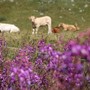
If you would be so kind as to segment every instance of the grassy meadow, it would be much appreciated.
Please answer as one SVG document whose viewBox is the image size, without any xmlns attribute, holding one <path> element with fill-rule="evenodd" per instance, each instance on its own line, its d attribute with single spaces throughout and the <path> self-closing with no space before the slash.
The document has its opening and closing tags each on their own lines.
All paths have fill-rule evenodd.
<svg viewBox="0 0 90 90">
<path fill-rule="evenodd" d="M 45 38 L 47 42 L 47 43 L 51 43 L 55 42 L 60 38 L 58 37 L 63 36 L 65 41 L 66 40 L 73 38 L 74 38 L 79 34 L 77 33 L 84 31 L 88 28 L 90 27 L 90 1 L 88 0 L 15 0 L 12 2 L 11 2 L 8 0 L 5 1 L 1 0 L 0 3 L 0 23 L 9 23 L 14 24 L 20 28 L 20 34 L 16 33 L 11 33 L 11 34 L 7 32 L 2 36 L 1 32 L 0 35 L 0 37 L 5 39 L 7 43 L 7 49 L 6 49 L 8 53 L 7 52 L 6 57 L 12 58 L 15 54 L 16 53 L 15 50 L 16 50 L 24 45 L 29 44 L 34 44 L 39 40 L 43 38 Z M 80 28 L 80 30 L 75 32 L 67 31 L 63 31 L 63 30 L 58 34 L 53 34 L 47 35 L 47 28 L 45 27 L 40 27 L 40 28 L 38 32 L 39 33 L 36 37 L 36 35 L 32 35 L 32 32 L 31 21 L 27 18 L 32 15 L 39 16 L 49 15 L 52 19 L 52 28 L 56 26 L 60 23 L 62 22 L 70 24 L 74 24 L 77 23 L 77 24 Z"/>
</svg>

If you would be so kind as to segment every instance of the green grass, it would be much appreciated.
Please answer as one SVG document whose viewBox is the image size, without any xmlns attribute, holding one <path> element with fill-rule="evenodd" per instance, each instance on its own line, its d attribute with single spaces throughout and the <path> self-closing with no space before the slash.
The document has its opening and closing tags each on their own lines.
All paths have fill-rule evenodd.
<svg viewBox="0 0 90 90">
<path fill-rule="evenodd" d="M 78 33 L 83 31 L 87 29 L 86 28 L 90 27 L 90 1 L 88 0 L 75 0 L 74 5 L 76 6 L 72 6 L 71 0 L 53 0 L 50 2 L 51 0 L 15 0 L 15 2 L 10 2 L 7 0 L 4 2 L 0 2 L 0 22 L 9 23 L 10 23 L 14 24 L 20 28 L 21 32 L 20 34 L 14 33 L 8 34 L 10 33 L 6 33 L 5 32 L 4 37 L 7 42 L 7 46 L 12 48 L 7 49 L 12 52 L 8 54 L 9 57 L 13 57 L 11 56 L 15 54 L 14 53 L 13 48 L 17 48 L 21 47 L 26 44 L 29 44 L 34 43 L 41 39 L 42 37 L 46 39 L 47 43 L 51 43 L 56 42 L 59 38 L 59 36 L 64 36 L 64 39 L 67 40 L 73 38 L 75 38 L 78 34 Z M 40 34 L 36 36 L 31 34 L 32 32 L 31 23 L 32 22 L 28 20 L 28 17 L 32 15 L 39 16 L 49 15 L 52 19 L 52 27 L 54 27 L 58 25 L 58 24 L 62 22 L 70 24 L 74 24 L 77 23 L 80 28 L 80 30 L 75 32 L 67 31 L 63 31 L 63 30 L 58 34 L 54 35 L 56 34 L 47 35 L 47 28 L 43 28 L 41 27 L 38 33 Z M 88 6 L 87 8 L 83 7 L 87 4 L 88 4 Z M 80 9 L 85 10 L 81 12 L 80 13 Z M 40 13 L 43 14 L 45 15 L 40 15 Z M 2 36 L 0 32 L 0 37 Z M 71 11 L 68 10 L 71 9 Z"/>
</svg>

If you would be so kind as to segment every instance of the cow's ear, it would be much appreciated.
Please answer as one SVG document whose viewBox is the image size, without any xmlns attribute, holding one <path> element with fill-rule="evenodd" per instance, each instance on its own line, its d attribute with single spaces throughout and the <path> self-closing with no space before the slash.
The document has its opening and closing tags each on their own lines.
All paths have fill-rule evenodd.
<svg viewBox="0 0 90 90">
<path fill-rule="evenodd" d="M 76 26 L 78 26 L 76 22 L 75 25 Z"/>
<path fill-rule="evenodd" d="M 61 23 L 57 26 L 60 27 L 61 27 Z"/>
<path fill-rule="evenodd" d="M 63 23 L 61 23 L 60 26 L 63 26 Z"/>
<path fill-rule="evenodd" d="M 27 18 L 30 20 L 32 20 L 32 18 L 30 17 Z"/>
</svg>

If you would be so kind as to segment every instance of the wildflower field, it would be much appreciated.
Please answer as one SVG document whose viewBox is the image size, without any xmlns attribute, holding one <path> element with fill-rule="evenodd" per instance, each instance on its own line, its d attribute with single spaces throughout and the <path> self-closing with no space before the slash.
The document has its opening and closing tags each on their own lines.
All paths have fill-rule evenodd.
<svg viewBox="0 0 90 90">
<path fill-rule="evenodd" d="M 20 27 L 20 34 L 16 33 L 10 33 L 6 32 L 3 36 L 1 32 L 0 35 L 0 90 L 90 90 L 90 21 L 89 23 L 90 15 L 90 1 L 88 0 L 83 0 L 79 1 L 75 0 L 22 0 L 24 1 L 18 0 L 1 0 L 0 3 L 0 22 L 11 23 L 13 23 Z M 32 30 L 30 22 L 27 17 L 31 15 L 34 15 L 39 16 L 48 15 L 52 17 L 52 27 L 53 27 L 59 24 L 57 23 L 63 22 L 73 24 L 71 23 L 76 23 L 79 25 L 80 29 L 79 31 L 65 31 L 63 30 L 59 32 L 61 33 L 47 35 L 47 29 L 45 28 L 40 27 L 39 34 L 37 35 L 33 35 L 31 34 Z"/>
<path fill-rule="evenodd" d="M 10 59 L 5 58 L 4 56 L 7 50 L 7 42 L 3 39 L 4 38 L 0 39 L 0 90 L 89 90 L 90 88 L 90 36 L 87 36 L 87 38 L 83 40 L 80 38 L 71 39 L 67 41 L 64 41 L 62 37 L 55 43 L 51 44 L 50 43 L 46 43 L 46 39 L 43 38 L 35 43 L 34 45 L 33 43 L 31 44 L 25 45 L 18 49 L 15 55 L 12 60 Z"/>
</svg>

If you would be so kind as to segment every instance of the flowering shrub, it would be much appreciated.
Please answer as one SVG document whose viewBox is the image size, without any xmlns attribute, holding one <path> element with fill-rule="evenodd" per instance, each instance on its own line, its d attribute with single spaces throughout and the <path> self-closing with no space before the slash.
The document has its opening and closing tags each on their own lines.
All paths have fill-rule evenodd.
<svg viewBox="0 0 90 90">
<path fill-rule="evenodd" d="M 45 82 L 43 83 L 49 86 L 51 82 L 53 85 L 53 81 L 54 83 L 54 85 L 56 80 L 58 86 L 57 86 L 54 88 L 58 87 L 58 89 L 57 90 L 59 89 L 64 90 L 62 89 L 67 90 L 69 90 L 74 88 L 79 89 L 81 90 L 83 87 L 85 83 L 86 85 L 85 81 L 86 81 L 87 83 L 89 81 L 90 78 L 88 73 L 86 75 L 84 72 L 84 68 L 85 70 L 84 65 L 85 65 L 83 61 L 82 63 L 82 60 L 86 60 L 84 61 L 88 63 L 90 62 L 90 49 L 89 51 L 90 46 L 85 44 L 80 45 L 78 42 L 71 40 L 73 41 L 70 41 L 66 44 L 64 48 L 65 48 L 64 52 L 62 52 L 54 50 L 54 46 L 53 48 L 52 45 L 48 44 L 47 46 L 44 42 L 39 43 L 39 52 L 38 52 L 39 54 L 36 60 L 36 64 L 38 67 L 40 71 L 44 72 L 44 74 L 42 74 L 42 78 L 44 75 L 44 79 L 46 79 L 49 75 L 50 77 L 48 78 L 50 79 L 51 76 L 51 78 L 52 82 L 50 80 L 47 81 L 49 82 Z M 87 80 L 87 79 L 85 79 L 88 75 L 88 79 L 88 81 L 85 80 Z M 90 66 L 88 65 L 87 65 L 88 67 Z M 53 77 L 53 80 L 52 79 Z"/>
<path fill-rule="evenodd" d="M 63 45 L 63 51 L 57 50 L 56 49 L 57 46 L 56 46 L 52 44 L 47 44 L 44 39 L 40 40 L 36 46 L 31 46 L 29 45 L 22 48 L 17 52 L 17 54 L 13 60 L 9 60 L 3 63 L 3 69 L 2 66 L 0 68 L 2 68 L 0 72 L 0 90 L 83 90 L 85 87 L 88 90 L 90 89 L 89 85 L 90 83 L 90 44 L 89 39 L 84 41 L 83 43 L 78 42 L 78 40 L 71 40 L 66 43 L 66 41 Z M 1 57 L 0 61 L 4 62 L 3 61 L 3 57 L 0 53 Z M 0 49 L 1 53 L 2 51 L 1 47 L 4 45 L 0 44 Z M 59 45 L 58 48 L 60 48 Z"/>
<path fill-rule="evenodd" d="M 33 63 L 32 63 L 29 61 L 32 57 L 31 56 L 35 50 L 34 49 L 33 47 L 32 47 L 29 46 L 25 47 L 19 50 L 19 51 L 16 57 L 11 61 L 7 61 L 4 65 L 3 69 L 0 75 L 0 83 L 1 81 L 0 86 L 0 90 L 30 90 L 30 87 L 31 89 L 34 85 L 34 89 L 38 84 L 39 87 L 40 82 L 40 78 L 36 72 L 34 72 L 33 67 Z"/>
</svg>

